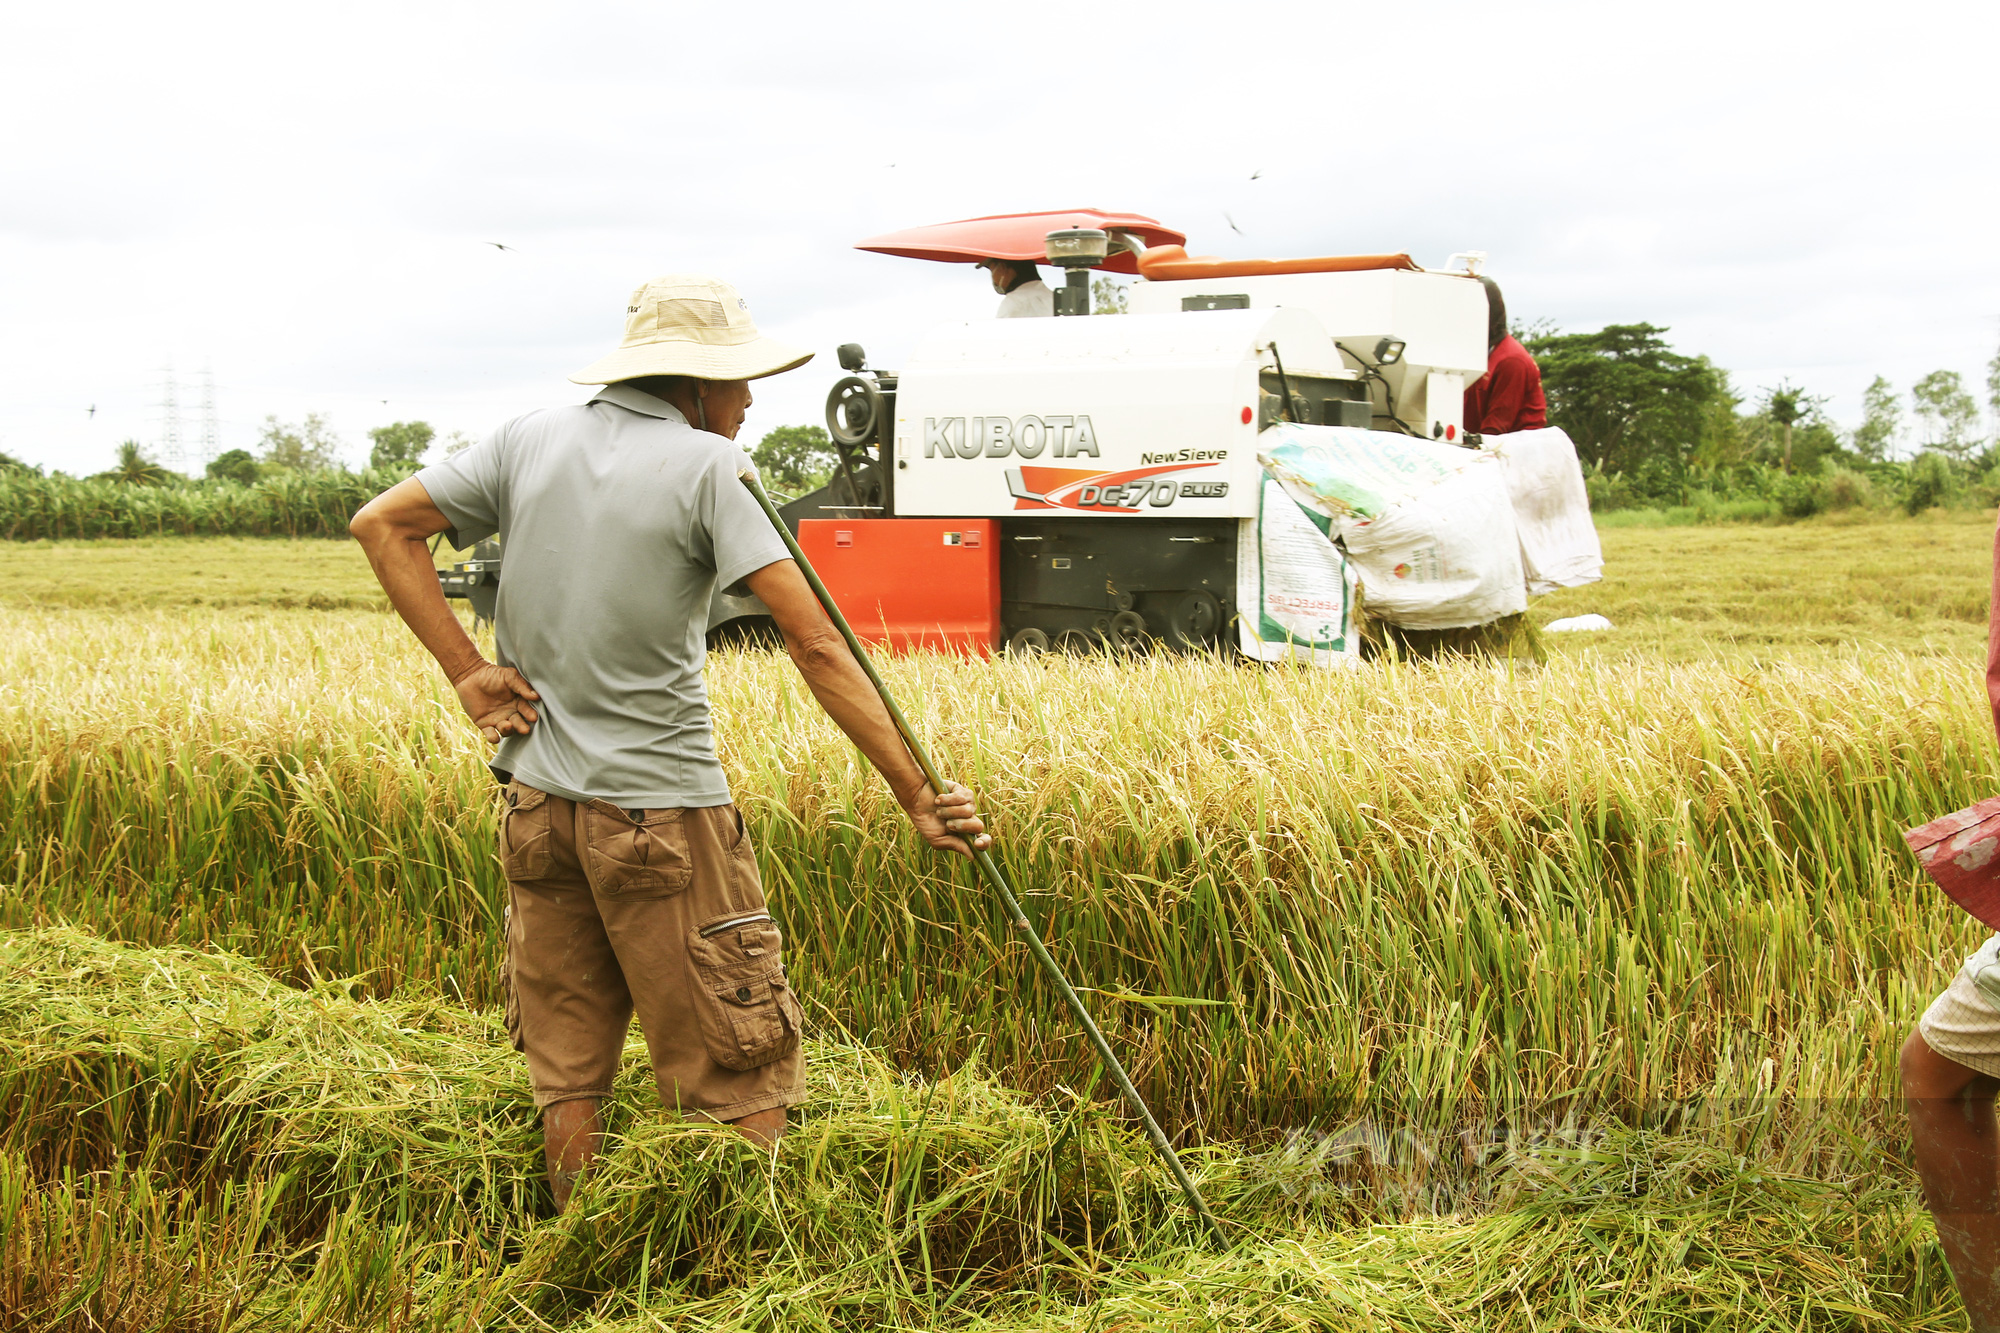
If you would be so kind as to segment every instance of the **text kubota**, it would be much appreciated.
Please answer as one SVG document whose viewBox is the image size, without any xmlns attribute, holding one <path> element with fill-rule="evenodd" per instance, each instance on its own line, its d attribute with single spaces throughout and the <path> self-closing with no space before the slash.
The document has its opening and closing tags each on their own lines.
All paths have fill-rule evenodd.
<svg viewBox="0 0 2000 1333">
<path fill-rule="evenodd" d="M 1089 415 L 1055 415 L 1046 417 L 1030 415 L 1017 418 L 994 416 L 924 418 L 925 457 L 964 458 L 1018 456 L 1036 458 L 1046 450 L 1053 458 L 1099 457 L 1099 446 Z"/>
</svg>

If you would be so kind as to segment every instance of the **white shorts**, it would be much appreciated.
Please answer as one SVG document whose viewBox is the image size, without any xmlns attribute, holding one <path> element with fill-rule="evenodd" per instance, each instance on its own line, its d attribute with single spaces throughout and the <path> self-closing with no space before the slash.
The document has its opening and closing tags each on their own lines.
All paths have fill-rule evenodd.
<svg viewBox="0 0 2000 1333">
<path fill-rule="evenodd" d="M 1966 1067 L 1995 1078 L 2000 1078 L 2000 935 L 1992 936 L 1967 959 L 1946 990 L 1936 998 L 1919 1021 L 1919 1031 L 1932 1050 Z"/>
</svg>

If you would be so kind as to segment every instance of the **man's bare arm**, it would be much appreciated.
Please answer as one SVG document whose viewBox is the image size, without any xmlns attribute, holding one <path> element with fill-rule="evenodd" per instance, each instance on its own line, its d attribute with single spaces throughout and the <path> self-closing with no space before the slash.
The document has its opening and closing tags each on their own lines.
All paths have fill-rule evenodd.
<svg viewBox="0 0 2000 1333">
<path fill-rule="evenodd" d="M 520 673 L 485 660 L 447 603 L 426 543 L 452 526 L 418 480 L 410 477 L 370 501 L 350 522 L 350 533 L 357 539 L 396 611 L 442 668 L 472 720 L 490 743 L 508 734 L 528 734 L 538 715 L 529 702 L 539 697 Z"/>
<path fill-rule="evenodd" d="M 933 793 L 871 683 L 818 602 L 795 563 L 788 559 L 764 567 L 745 578 L 750 590 L 769 607 L 793 661 L 822 706 L 886 780 L 899 803 L 931 846 L 964 854 L 992 843 L 975 811 L 972 792 L 954 781 L 946 793 Z"/>
</svg>

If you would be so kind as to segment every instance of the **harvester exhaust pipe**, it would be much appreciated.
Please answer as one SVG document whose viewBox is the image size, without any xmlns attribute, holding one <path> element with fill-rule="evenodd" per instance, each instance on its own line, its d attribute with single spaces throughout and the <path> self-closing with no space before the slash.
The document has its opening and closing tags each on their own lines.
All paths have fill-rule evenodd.
<svg viewBox="0 0 2000 1333">
<path fill-rule="evenodd" d="M 988 850 L 973 849 L 973 860 L 1038 962 L 1057 987 L 1094 1048 L 1099 1059 L 1141 1121 L 1149 1139 L 1184 1194 L 1193 1212 L 1219 1242 L 1227 1239 L 1140 1094 L 1083 1003 L 1025 915 L 1007 877 Z M 946 791 L 946 783 L 845 618 L 760 483 L 756 471 L 747 468 L 738 475 L 781 536 L 816 597 L 874 687 L 912 755 L 934 792 Z"/>
</svg>

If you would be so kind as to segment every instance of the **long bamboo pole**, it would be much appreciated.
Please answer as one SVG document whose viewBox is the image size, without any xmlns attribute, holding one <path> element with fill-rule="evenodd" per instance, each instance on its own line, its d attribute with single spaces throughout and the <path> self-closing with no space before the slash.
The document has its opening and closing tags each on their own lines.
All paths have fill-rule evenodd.
<svg viewBox="0 0 2000 1333">
<path fill-rule="evenodd" d="M 1167 1138 L 1079 996 L 1023 912 L 1017 894 L 989 850 L 975 849 L 972 856 L 984 879 L 1002 903 L 1011 922 L 1062 995 L 1107 1070 L 1144 1126 L 1147 1136 L 1186 1197 L 1191 1209 L 1218 1241 L 1227 1240 Z M 770 499 L 754 470 L 744 469 L 739 475 L 779 533 L 814 593 L 873 686 L 933 791 L 943 793 L 946 783 L 846 619 Z"/>
</svg>

